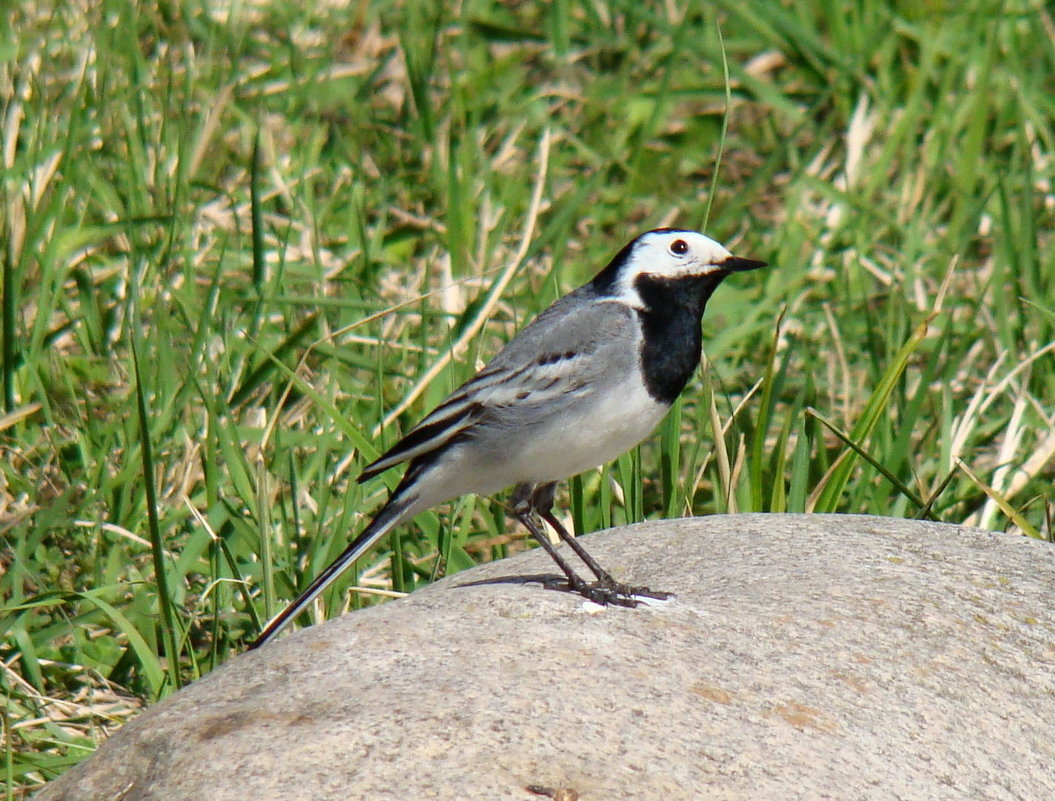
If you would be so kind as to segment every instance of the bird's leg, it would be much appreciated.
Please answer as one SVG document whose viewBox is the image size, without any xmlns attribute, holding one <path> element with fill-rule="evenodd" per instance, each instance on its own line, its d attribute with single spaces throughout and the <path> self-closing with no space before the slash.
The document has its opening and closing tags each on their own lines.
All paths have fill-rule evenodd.
<svg viewBox="0 0 1055 801">
<path fill-rule="evenodd" d="M 538 486 L 531 495 L 530 505 L 557 533 L 560 539 L 570 546 L 599 580 L 592 587 L 612 592 L 614 597 L 607 602 L 628 606 L 636 606 L 633 596 L 647 597 L 662 600 L 670 598 L 672 594 L 661 591 L 653 591 L 646 587 L 628 585 L 616 580 L 589 554 L 578 540 L 570 534 L 552 512 L 552 508 L 555 496 L 556 482 Z"/>
<path fill-rule="evenodd" d="M 537 487 L 533 493 L 530 502 L 532 509 L 540 515 L 556 532 L 561 540 L 569 545 L 600 582 L 612 587 L 618 583 L 585 549 L 565 528 L 552 511 L 555 493 L 556 484 L 550 483 Z"/>
<path fill-rule="evenodd" d="M 525 484 L 519 484 L 514 488 L 511 498 L 512 511 L 517 518 L 531 533 L 543 548 L 556 563 L 567 577 L 570 588 L 577 593 L 586 595 L 590 585 L 576 573 L 570 564 L 560 554 L 539 525 L 535 517 L 535 511 L 531 503 L 533 486 Z"/>
</svg>

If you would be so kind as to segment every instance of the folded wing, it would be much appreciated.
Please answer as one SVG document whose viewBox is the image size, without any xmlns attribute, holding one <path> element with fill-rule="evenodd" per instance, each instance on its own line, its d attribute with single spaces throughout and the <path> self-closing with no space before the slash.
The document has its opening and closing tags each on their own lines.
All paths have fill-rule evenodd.
<svg viewBox="0 0 1055 801">
<path fill-rule="evenodd" d="M 607 368 L 611 360 L 626 358 L 637 343 L 630 333 L 636 328 L 627 324 L 627 317 L 635 312 L 621 304 L 583 297 L 581 290 L 560 300 L 526 327 L 496 355 L 490 363 L 453 393 L 381 457 L 366 467 L 357 480 L 362 482 L 396 465 L 431 453 L 460 437 L 471 436 L 473 427 L 484 420 L 515 425 L 516 415 L 503 413 L 513 407 L 530 417 L 531 411 L 557 413 L 565 404 L 579 402 L 596 389 L 594 378 Z"/>
</svg>

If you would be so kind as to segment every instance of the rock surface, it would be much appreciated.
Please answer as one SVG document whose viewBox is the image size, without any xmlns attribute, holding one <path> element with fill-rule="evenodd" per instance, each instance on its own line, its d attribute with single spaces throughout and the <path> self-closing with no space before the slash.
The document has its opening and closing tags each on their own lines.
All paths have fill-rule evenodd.
<svg viewBox="0 0 1055 801">
<path fill-rule="evenodd" d="M 546 556 L 538 550 L 462 573 L 409 597 L 295 633 L 226 665 L 127 724 L 90 759 L 40 791 L 39 801 L 218 801 L 536 799 L 527 785 L 575 791 L 562 797 L 587 801 L 791 799 L 1055 799 L 1055 549 L 1043 542 L 953 526 L 852 516 L 739 515 L 643 524 L 588 537 L 588 548 L 619 577 L 677 593 L 676 600 L 649 608 L 590 608 L 575 596 L 529 584 L 469 582 L 553 571 Z"/>
</svg>

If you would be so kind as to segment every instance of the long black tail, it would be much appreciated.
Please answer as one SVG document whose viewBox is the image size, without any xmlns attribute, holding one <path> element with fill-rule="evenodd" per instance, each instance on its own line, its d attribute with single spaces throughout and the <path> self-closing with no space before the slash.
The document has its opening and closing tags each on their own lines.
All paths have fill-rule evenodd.
<svg viewBox="0 0 1055 801">
<path fill-rule="evenodd" d="M 421 467 L 412 464 L 388 502 L 367 526 L 345 549 L 339 556 L 318 575 L 298 597 L 277 615 L 270 620 L 256 640 L 249 647 L 249 651 L 258 648 L 272 639 L 289 623 L 308 607 L 312 601 L 346 570 L 382 536 L 395 526 L 422 510 L 420 494 L 413 489 Z"/>
</svg>

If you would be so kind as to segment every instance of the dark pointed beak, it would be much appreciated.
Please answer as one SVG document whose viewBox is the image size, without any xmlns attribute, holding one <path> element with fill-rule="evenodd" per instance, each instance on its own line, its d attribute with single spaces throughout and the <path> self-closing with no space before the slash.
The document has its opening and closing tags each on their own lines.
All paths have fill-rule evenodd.
<svg viewBox="0 0 1055 801">
<path fill-rule="evenodd" d="M 740 272 L 758 269 L 767 266 L 767 262 L 751 259 L 731 256 L 719 265 L 723 270 L 730 272 Z"/>
</svg>

